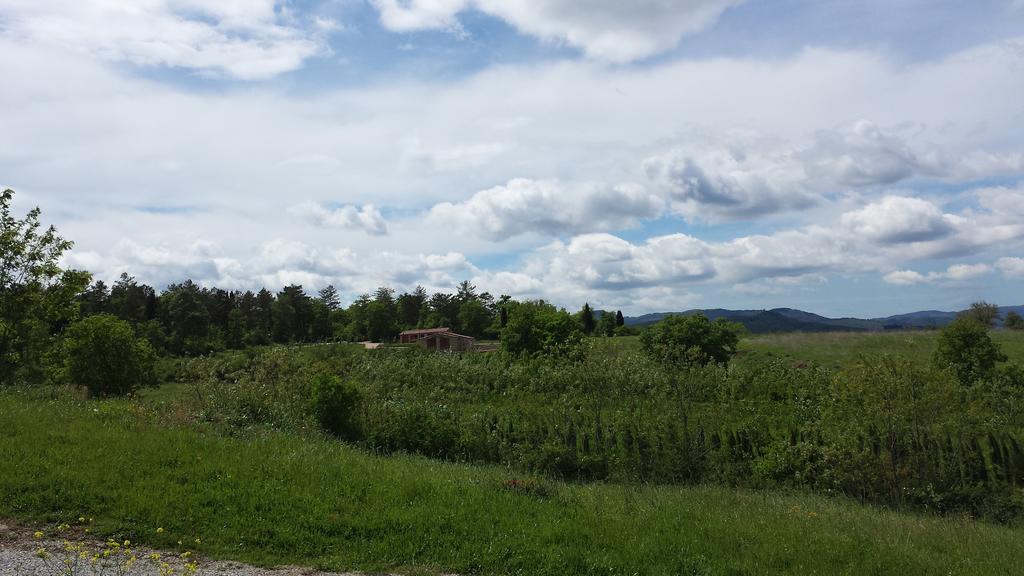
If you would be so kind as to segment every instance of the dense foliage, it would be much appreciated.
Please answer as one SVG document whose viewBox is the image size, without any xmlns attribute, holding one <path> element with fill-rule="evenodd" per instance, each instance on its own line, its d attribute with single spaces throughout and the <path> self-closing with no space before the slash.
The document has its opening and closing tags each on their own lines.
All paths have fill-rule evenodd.
<svg viewBox="0 0 1024 576">
<path fill-rule="evenodd" d="M 344 381 L 338 376 L 326 374 L 321 374 L 313 379 L 310 392 L 313 415 L 322 429 L 343 439 L 354 440 L 359 439 L 359 429 L 357 417 L 360 399 L 360 390 L 352 384 Z"/>
<path fill-rule="evenodd" d="M 586 480 L 804 488 L 897 507 L 964 513 L 1002 520 L 1020 517 L 1024 508 L 1024 369 L 1010 365 L 998 366 L 992 380 L 961 385 L 952 371 L 891 357 L 868 358 L 843 371 L 769 358 L 752 359 L 726 366 L 664 363 L 640 352 L 589 341 L 572 360 L 556 355 L 487 354 L 455 355 L 403 350 L 365 351 L 355 347 L 328 346 L 269 350 L 260 354 L 189 361 L 185 372 L 195 391 L 195 411 L 204 422 L 234 430 L 269 426 L 310 431 L 318 425 L 307 411 L 310 388 L 320 373 L 334 374 L 358 387 L 357 435 L 368 449 L 387 452 L 406 451 L 457 461 L 494 463 L 573 480 Z"/>
<path fill-rule="evenodd" d="M 736 351 L 743 329 L 742 325 L 720 318 L 714 321 L 709 320 L 705 315 L 699 313 L 690 316 L 670 315 L 658 323 L 642 332 L 640 337 L 643 349 L 649 356 L 657 361 L 677 366 L 694 365 L 705 365 L 709 363 L 727 364 L 729 360 Z"/>
<path fill-rule="evenodd" d="M 944 329 L 939 338 L 934 356 L 934 363 L 939 366 L 953 370 L 961 384 L 968 385 L 981 381 L 992 381 L 998 362 L 1005 362 L 1007 358 L 989 336 L 987 325 L 983 320 L 973 316 L 963 316 L 958 318 Z"/>
<path fill-rule="evenodd" d="M 394 289 L 382 286 L 372 294 L 359 295 L 347 308 L 341 306 L 339 292 L 332 286 L 327 286 L 315 296 L 308 295 L 302 286 L 290 285 L 275 293 L 268 290 L 238 292 L 200 286 L 190 281 L 171 285 L 161 293 L 125 274 L 110 288 L 100 279 L 79 296 L 83 314 L 111 313 L 131 323 L 158 350 L 171 354 L 193 356 L 229 349 L 237 349 L 273 343 L 311 343 L 333 341 L 393 341 L 403 329 L 442 327 L 477 338 L 497 339 L 514 311 L 522 307 L 523 314 L 532 315 L 536 304 L 515 303 L 508 295 L 497 299 L 487 292 L 479 293 L 470 282 L 462 282 L 455 293 L 437 293 L 430 295 L 421 287 L 396 297 Z M 589 315 L 558 317 L 542 312 L 539 318 L 565 323 L 561 328 L 553 324 L 542 326 L 534 337 L 550 339 L 551 330 L 558 336 L 595 328 L 592 310 Z M 524 332 L 522 345 L 513 344 L 513 348 L 534 352 L 552 343 L 540 345 Z M 616 327 L 604 325 L 602 334 L 613 336 Z M 574 330 L 558 332 L 571 326 Z"/>
<path fill-rule="evenodd" d="M 501 330 L 500 335 L 502 346 L 508 352 L 514 354 L 539 354 L 570 355 L 577 351 L 583 338 L 580 324 L 567 312 L 541 300 L 522 302 L 511 302 L 507 304 L 509 311 L 507 323 Z"/>
<path fill-rule="evenodd" d="M 91 396 L 111 396 L 129 394 L 140 386 L 154 383 L 155 353 L 147 341 L 136 337 L 129 323 L 107 314 L 89 317 L 73 324 L 66 330 L 63 349 L 66 378 L 71 384 L 84 387 Z"/>
<path fill-rule="evenodd" d="M 1024 329 L 1024 317 L 1014 311 L 1009 311 L 1004 320 L 1004 325 L 1007 329 L 1016 330 L 1020 330 Z"/>
<path fill-rule="evenodd" d="M 54 337 L 65 325 L 78 315 L 74 297 L 89 283 L 89 273 L 64 269 L 58 264 L 63 254 L 72 247 L 72 243 L 60 237 L 54 227 L 43 229 L 38 208 L 33 209 L 22 219 L 17 219 L 11 214 L 12 190 L 4 190 L 0 195 L 0 384 L 41 381 L 45 375 L 45 356 L 53 350 L 56 341 Z"/>
</svg>

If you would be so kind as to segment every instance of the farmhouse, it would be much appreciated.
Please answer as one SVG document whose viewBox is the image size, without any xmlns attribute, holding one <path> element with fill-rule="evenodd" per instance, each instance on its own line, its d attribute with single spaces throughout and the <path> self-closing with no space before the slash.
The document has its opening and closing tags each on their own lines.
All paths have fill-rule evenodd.
<svg viewBox="0 0 1024 576">
<path fill-rule="evenodd" d="M 447 351 L 473 351 L 475 344 L 475 338 L 455 333 L 447 328 L 432 328 L 428 329 L 407 330 L 400 333 L 400 342 L 404 344 L 416 344 L 430 350 Z"/>
</svg>

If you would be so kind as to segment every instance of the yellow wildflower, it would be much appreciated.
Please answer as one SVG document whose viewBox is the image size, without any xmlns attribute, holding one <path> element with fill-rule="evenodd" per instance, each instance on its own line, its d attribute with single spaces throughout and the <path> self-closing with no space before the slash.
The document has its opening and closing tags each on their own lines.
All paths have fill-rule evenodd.
<svg viewBox="0 0 1024 576">
<path fill-rule="evenodd" d="M 35 539 L 39 539 L 43 538 L 44 534 L 44 533 L 40 531 L 36 531 L 33 535 Z"/>
</svg>

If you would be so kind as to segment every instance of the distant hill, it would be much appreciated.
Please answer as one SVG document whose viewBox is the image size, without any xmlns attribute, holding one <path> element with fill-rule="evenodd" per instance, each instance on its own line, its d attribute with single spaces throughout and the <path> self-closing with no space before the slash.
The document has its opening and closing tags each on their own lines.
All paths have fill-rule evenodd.
<svg viewBox="0 0 1024 576">
<path fill-rule="evenodd" d="M 879 331 L 891 329 L 909 329 L 936 328 L 944 326 L 953 320 L 959 312 L 927 310 L 879 318 L 864 319 L 856 318 L 830 318 L 812 313 L 790 308 L 777 308 L 769 310 L 694 309 L 679 312 L 663 312 L 625 318 L 625 325 L 641 327 L 653 324 L 671 314 L 688 315 L 702 313 L 712 319 L 723 318 L 743 324 L 752 333 L 793 332 L 862 331 Z M 1000 316 L 997 325 L 1002 324 L 1002 319 L 1011 309 L 1024 316 L 1024 305 L 1019 306 L 1004 306 L 999 308 Z"/>
</svg>

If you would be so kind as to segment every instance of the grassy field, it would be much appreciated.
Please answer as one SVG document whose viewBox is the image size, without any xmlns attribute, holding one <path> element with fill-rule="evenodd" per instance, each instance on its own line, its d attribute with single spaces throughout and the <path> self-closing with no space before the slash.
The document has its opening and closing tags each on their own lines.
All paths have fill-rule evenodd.
<svg viewBox="0 0 1024 576">
<path fill-rule="evenodd" d="M 129 401 L 32 400 L 11 392 L 0 394 L 0 516 L 42 526 L 92 516 L 96 533 L 172 549 L 178 539 L 201 538 L 201 553 L 269 565 L 290 563 L 337 569 L 509 574 L 1015 574 L 1024 563 L 1024 530 L 957 519 L 900 514 L 814 496 L 700 487 L 577 485 L 525 478 L 502 468 L 453 465 L 410 456 L 375 457 L 338 443 L 272 432 L 244 439 L 208 435 L 200 430 L 157 426 L 142 405 Z"/>
<path fill-rule="evenodd" d="M 939 335 L 938 330 L 917 331 L 804 333 L 790 333 L 753 335 L 741 340 L 739 352 L 735 360 L 739 364 L 757 362 L 768 356 L 789 359 L 795 362 L 804 361 L 830 368 L 846 368 L 862 358 L 884 354 L 895 354 L 922 363 L 929 362 Z M 1024 363 L 1024 331 L 993 330 L 990 335 L 1012 362 Z M 596 344 L 611 349 L 640 349 L 639 337 L 633 336 L 609 339 L 595 339 Z"/>
<path fill-rule="evenodd" d="M 837 368 L 847 367 L 866 355 L 896 354 L 920 362 L 929 362 L 940 331 L 899 331 L 876 333 L 838 332 L 834 333 L 794 333 L 753 336 L 742 342 L 740 361 L 747 360 L 743 356 L 771 355 L 812 362 L 826 367 Z M 1012 362 L 1024 363 L 1024 331 L 994 330 L 990 335 Z"/>
</svg>

